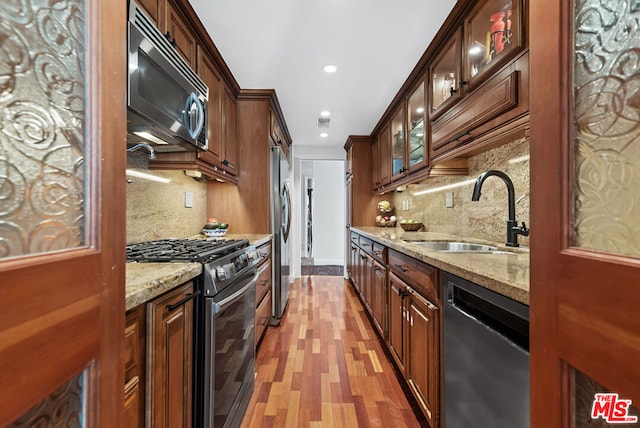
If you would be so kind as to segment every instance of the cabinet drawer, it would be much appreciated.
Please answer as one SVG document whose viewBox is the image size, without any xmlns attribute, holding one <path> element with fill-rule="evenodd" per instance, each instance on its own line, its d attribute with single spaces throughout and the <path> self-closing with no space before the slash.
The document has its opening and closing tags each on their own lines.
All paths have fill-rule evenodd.
<svg viewBox="0 0 640 428">
<path fill-rule="evenodd" d="M 256 311 L 256 333 L 255 340 L 257 345 L 264 332 L 269 324 L 271 316 L 272 302 L 272 297 L 271 290 L 268 291 L 264 298 L 258 307 Z"/>
<path fill-rule="evenodd" d="M 271 290 L 272 280 L 272 269 L 271 261 L 269 260 L 261 266 L 258 271 L 258 277 L 256 285 L 256 307 L 262 301 L 267 292 Z"/>
<path fill-rule="evenodd" d="M 355 245 L 359 245 L 359 241 L 360 237 L 359 235 L 353 232 L 351 232 L 350 236 L 351 242 L 357 244 Z"/>
<path fill-rule="evenodd" d="M 366 252 L 370 254 L 374 253 L 373 252 L 373 242 L 371 239 L 367 238 L 361 236 L 359 242 L 359 246 Z"/>
<path fill-rule="evenodd" d="M 259 251 L 261 256 L 266 257 L 271 257 L 272 251 L 272 244 L 273 243 L 269 242 L 258 247 L 258 251 Z"/>
<path fill-rule="evenodd" d="M 392 271 L 427 298 L 439 301 L 439 296 L 437 284 L 437 269 L 425 263 L 413 258 L 390 249 L 388 254 L 389 262 L 389 266 Z"/>
<path fill-rule="evenodd" d="M 372 256 L 382 263 L 385 264 L 386 260 L 385 246 L 377 242 L 373 242 L 372 252 Z"/>
</svg>

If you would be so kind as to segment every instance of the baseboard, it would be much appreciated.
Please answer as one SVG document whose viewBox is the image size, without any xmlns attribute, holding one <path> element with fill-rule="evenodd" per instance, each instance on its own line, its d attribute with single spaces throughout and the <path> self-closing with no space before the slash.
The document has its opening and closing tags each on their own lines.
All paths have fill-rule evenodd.
<svg viewBox="0 0 640 428">
<path fill-rule="evenodd" d="M 344 259 L 320 259 L 314 258 L 314 265 L 318 266 L 325 265 L 344 265 Z"/>
</svg>

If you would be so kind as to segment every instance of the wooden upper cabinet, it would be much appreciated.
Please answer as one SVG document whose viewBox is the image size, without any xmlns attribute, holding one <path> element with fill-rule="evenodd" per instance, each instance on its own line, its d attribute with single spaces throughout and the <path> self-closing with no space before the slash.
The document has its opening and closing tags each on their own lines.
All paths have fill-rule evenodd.
<svg viewBox="0 0 640 428">
<path fill-rule="evenodd" d="M 391 145 L 390 124 L 386 123 L 381 129 L 379 133 L 373 138 L 372 147 L 372 169 L 371 171 L 372 175 L 371 180 L 372 186 L 371 188 L 373 192 L 383 192 L 386 186 L 388 186 L 391 182 L 391 167 L 392 163 L 391 152 Z"/>
<path fill-rule="evenodd" d="M 482 0 L 464 18 L 463 34 L 461 46 L 461 71 L 458 87 L 454 88 L 455 100 L 451 96 L 445 100 L 446 91 L 439 92 L 438 87 L 443 88 L 443 82 L 436 77 L 458 56 L 454 55 L 457 36 L 438 53 L 431 69 L 432 81 L 431 147 L 430 154 L 433 164 L 453 158 L 477 153 L 502 141 L 513 140 L 516 131 L 524 135 L 524 128 L 528 122 L 529 98 L 529 63 L 526 49 L 526 15 L 523 0 Z"/>
<path fill-rule="evenodd" d="M 224 138 L 223 142 L 224 154 L 222 161 L 222 167 L 224 171 L 234 175 L 238 174 L 237 141 L 237 104 L 234 96 L 227 90 L 225 90 L 224 105 Z"/>
<path fill-rule="evenodd" d="M 407 122 L 406 126 L 408 138 L 405 143 L 406 147 L 407 166 L 409 173 L 428 166 L 428 159 L 426 123 L 426 98 L 425 83 L 422 79 L 413 91 L 412 91 L 407 99 Z"/>
<path fill-rule="evenodd" d="M 168 32 L 168 36 L 174 45 L 176 49 L 186 62 L 194 69 L 196 65 L 196 37 L 190 28 L 176 9 L 170 2 L 166 2 L 166 32 Z"/>
<path fill-rule="evenodd" d="M 392 117 L 390 126 L 391 138 L 391 157 L 392 177 L 392 181 L 405 176 L 407 171 L 406 164 L 405 130 L 404 123 L 404 110 L 401 104 L 396 110 Z"/>
<path fill-rule="evenodd" d="M 225 101 L 225 84 L 209 56 L 203 51 L 201 47 L 198 47 L 198 63 L 197 72 L 209 89 L 209 97 L 207 105 L 208 151 L 201 156 L 209 163 L 216 166 L 220 166 L 223 156 L 222 147 L 223 131 L 223 104 Z"/>
<path fill-rule="evenodd" d="M 163 16 L 163 9 L 165 5 L 165 0 L 135 0 L 137 4 L 143 8 L 147 15 L 156 25 L 161 31 L 163 30 L 165 23 L 160 21 Z"/>
<path fill-rule="evenodd" d="M 430 94 L 429 98 L 431 106 L 431 118 L 440 112 L 444 111 L 454 103 L 460 97 L 461 91 L 461 82 L 464 87 L 464 81 L 461 81 L 460 65 L 461 61 L 461 30 L 458 30 L 436 57 L 430 69 Z"/>
<path fill-rule="evenodd" d="M 474 8 L 465 21 L 465 40 L 463 48 L 463 73 L 462 78 L 468 85 L 470 90 L 479 85 L 491 74 L 491 70 L 495 70 L 505 63 L 524 47 L 523 29 L 525 25 L 525 15 L 523 11 L 523 0 L 483 0 Z"/>
</svg>

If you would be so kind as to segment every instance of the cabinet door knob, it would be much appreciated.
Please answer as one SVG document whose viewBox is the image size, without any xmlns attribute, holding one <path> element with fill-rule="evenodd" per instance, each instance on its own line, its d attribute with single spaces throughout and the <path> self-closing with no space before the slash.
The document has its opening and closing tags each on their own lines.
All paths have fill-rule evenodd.
<svg viewBox="0 0 640 428">
<path fill-rule="evenodd" d="M 464 80 L 461 79 L 459 82 L 459 87 L 462 87 L 467 85 L 468 83 L 468 81 Z"/>
</svg>

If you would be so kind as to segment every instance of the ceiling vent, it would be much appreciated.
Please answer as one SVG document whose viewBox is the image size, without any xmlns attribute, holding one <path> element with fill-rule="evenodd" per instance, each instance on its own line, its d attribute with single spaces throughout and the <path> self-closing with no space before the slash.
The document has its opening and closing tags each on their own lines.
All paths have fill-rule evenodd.
<svg viewBox="0 0 640 428">
<path fill-rule="evenodd" d="M 330 126 L 330 118 L 318 118 L 318 127 L 321 128 L 329 128 Z"/>
</svg>

